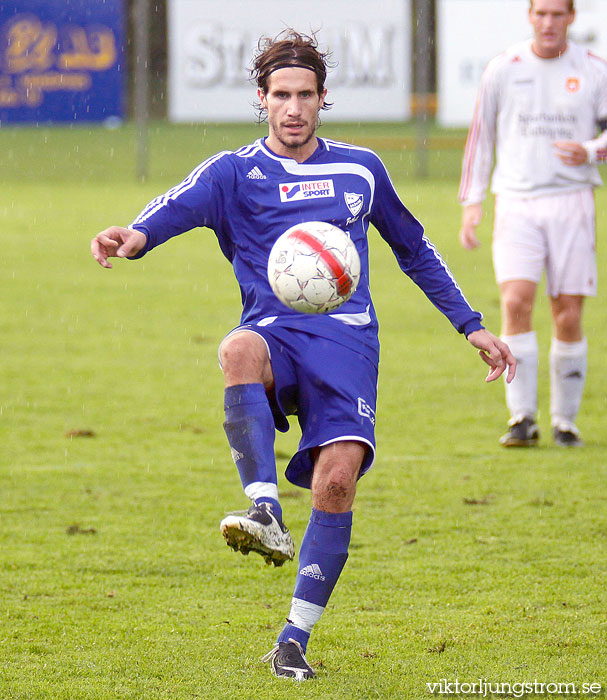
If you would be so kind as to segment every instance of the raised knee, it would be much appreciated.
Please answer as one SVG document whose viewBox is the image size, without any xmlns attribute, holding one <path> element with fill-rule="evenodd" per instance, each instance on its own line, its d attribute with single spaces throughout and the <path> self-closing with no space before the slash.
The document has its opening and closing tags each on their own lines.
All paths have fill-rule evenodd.
<svg viewBox="0 0 607 700">
<path fill-rule="evenodd" d="M 267 349 L 264 341 L 257 335 L 247 332 L 241 332 L 229 337 L 224 340 L 219 349 L 219 356 L 222 369 L 227 385 L 254 382 L 261 382 L 267 387 L 271 386 L 273 377 Z"/>
<path fill-rule="evenodd" d="M 219 353 L 221 363 L 224 368 L 230 365 L 241 363 L 244 358 L 250 358 L 253 350 L 253 344 L 249 338 L 243 332 L 226 338 L 220 346 Z"/>
</svg>

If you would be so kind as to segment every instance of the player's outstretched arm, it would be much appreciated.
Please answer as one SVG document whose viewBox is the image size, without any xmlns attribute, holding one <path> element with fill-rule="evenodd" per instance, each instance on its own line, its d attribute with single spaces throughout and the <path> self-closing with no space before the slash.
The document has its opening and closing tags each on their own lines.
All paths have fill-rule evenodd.
<svg viewBox="0 0 607 700">
<path fill-rule="evenodd" d="M 471 204 L 463 206 L 462 219 L 462 223 L 459 235 L 460 241 L 464 248 L 471 250 L 480 246 L 480 242 L 476 234 L 476 229 L 481 222 L 482 216 L 482 205 L 480 204 Z"/>
<path fill-rule="evenodd" d="M 109 257 L 131 257 L 135 255 L 143 248 L 146 243 L 146 236 L 141 232 L 131 229 L 116 226 L 112 226 L 96 235 L 91 242 L 91 252 L 96 261 L 102 266 L 106 268 L 112 268 L 112 264 L 108 260 Z"/>
<path fill-rule="evenodd" d="M 508 345 L 485 329 L 471 332 L 466 339 L 475 347 L 479 349 L 479 355 L 490 368 L 489 374 L 486 378 L 487 383 L 493 381 L 502 375 L 505 370 L 509 369 L 506 380 L 509 384 L 514 378 L 516 370 L 516 360 L 512 354 Z"/>
</svg>

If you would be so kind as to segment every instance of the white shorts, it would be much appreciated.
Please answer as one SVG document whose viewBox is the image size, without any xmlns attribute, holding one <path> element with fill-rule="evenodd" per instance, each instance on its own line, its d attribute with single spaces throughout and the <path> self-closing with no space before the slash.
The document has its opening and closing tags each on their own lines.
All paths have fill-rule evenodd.
<svg viewBox="0 0 607 700">
<path fill-rule="evenodd" d="M 524 198 L 501 194 L 496 197 L 493 243 L 493 262 L 497 283 L 522 279 L 539 283 L 544 267 L 546 271 L 547 294 L 553 297 L 563 294 L 572 295 L 596 296 L 597 276 L 595 246 L 595 211 L 593 189 L 587 189 L 534 198 Z"/>
</svg>

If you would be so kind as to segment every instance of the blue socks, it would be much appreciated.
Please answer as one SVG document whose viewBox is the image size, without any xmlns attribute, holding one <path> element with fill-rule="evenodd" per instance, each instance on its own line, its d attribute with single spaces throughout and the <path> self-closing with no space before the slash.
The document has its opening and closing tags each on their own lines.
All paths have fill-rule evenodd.
<svg viewBox="0 0 607 700">
<path fill-rule="evenodd" d="M 226 387 L 224 403 L 225 417 L 224 427 L 241 480 L 244 489 L 253 484 L 262 483 L 277 484 L 274 448 L 275 425 L 263 384 L 257 383 Z M 254 494 L 247 493 L 252 500 L 257 500 Z"/>
<path fill-rule="evenodd" d="M 330 513 L 313 509 L 301 546 L 299 557 L 299 568 L 288 621 L 279 636 L 278 641 L 293 639 L 299 642 L 305 651 L 311 630 L 322 614 L 326 606 L 347 559 L 352 525 L 352 512 L 342 513 Z M 282 511 L 279 503 L 274 448 L 275 424 L 263 383 L 234 385 L 225 389 L 225 418 L 224 427 L 245 493 L 257 504 L 264 502 L 271 504 L 274 515 L 282 520 Z"/>
<path fill-rule="evenodd" d="M 288 622 L 278 637 L 278 641 L 287 641 L 293 639 L 299 642 L 305 651 L 312 628 L 321 616 L 347 560 L 352 526 L 352 512 L 342 513 L 330 513 L 313 509 L 310 520 L 301 545 L 299 557 L 299 568 Z"/>
</svg>

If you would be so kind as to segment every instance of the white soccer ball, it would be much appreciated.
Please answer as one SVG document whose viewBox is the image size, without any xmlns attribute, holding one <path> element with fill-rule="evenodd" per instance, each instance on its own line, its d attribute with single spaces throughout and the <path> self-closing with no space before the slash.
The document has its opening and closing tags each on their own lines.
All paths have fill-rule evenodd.
<svg viewBox="0 0 607 700">
<path fill-rule="evenodd" d="M 274 244 L 268 260 L 268 279 L 273 291 L 281 302 L 292 309 L 306 313 L 324 313 L 334 310 L 350 299 L 358 284 L 360 277 L 360 259 L 355 246 L 347 233 L 327 222 L 312 221 L 293 226 L 283 233 Z"/>
</svg>

